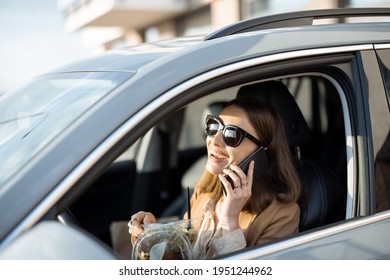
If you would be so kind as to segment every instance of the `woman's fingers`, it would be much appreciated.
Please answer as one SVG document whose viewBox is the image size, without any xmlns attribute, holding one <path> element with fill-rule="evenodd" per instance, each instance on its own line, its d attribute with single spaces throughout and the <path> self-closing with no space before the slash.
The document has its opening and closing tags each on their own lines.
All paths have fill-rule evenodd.
<svg viewBox="0 0 390 280">
<path fill-rule="evenodd" d="M 156 219 L 154 215 L 153 214 L 149 212 L 145 212 L 145 215 L 143 220 L 143 224 L 148 224 L 157 222 L 156 221 Z"/>
<path fill-rule="evenodd" d="M 226 178 L 224 175 L 220 174 L 218 175 L 220 180 L 225 187 L 226 194 L 225 195 L 230 197 L 231 196 L 233 195 L 233 189 L 230 183 Z"/>
<path fill-rule="evenodd" d="M 246 178 L 247 182 L 246 187 L 248 194 L 251 195 L 252 190 L 253 180 L 254 168 L 255 162 L 252 160 L 249 165 L 248 169 L 248 173 Z"/>
<path fill-rule="evenodd" d="M 251 195 L 253 179 L 254 165 L 254 161 L 251 161 L 249 165 L 248 172 L 246 175 L 239 166 L 235 165 L 230 165 L 230 169 L 225 169 L 224 174 L 230 177 L 231 181 L 230 182 L 222 175 L 220 175 L 220 179 L 225 187 L 226 191 L 231 194 L 229 195 L 249 196 Z"/>
<path fill-rule="evenodd" d="M 248 168 L 248 172 L 246 175 L 244 172 L 239 166 L 232 164 L 230 165 L 230 169 L 224 169 L 223 172 L 229 176 L 232 180 L 234 183 L 234 187 L 240 187 L 249 185 L 250 186 L 252 185 L 254 168 L 254 161 L 251 161 Z"/>
<path fill-rule="evenodd" d="M 148 224 L 153 223 L 156 221 L 155 217 L 152 213 L 143 211 L 140 211 L 131 216 L 131 220 L 130 220 L 129 224 L 137 226 L 139 226 L 143 224 Z"/>
<path fill-rule="evenodd" d="M 145 224 L 155 223 L 156 221 L 155 217 L 152 213 L 143 211 L 140 211 L 131 216 L 131 219 L 128 224 L 129 229 L 129 233 L 134 236 L 137 236 L 143 233 L 143 230 L 142 225 Z"/>
<path fill-rule="evenodd" d="M 223 171 L 225 175 L 230 176 L 228 177 L 232 180 L 230 182 L 227 180 L 226 180 L 231 186 L 233 189 L 236 188 L 241 187 L 241 179 L 239 175 L 234 171 L 231 169 L 224 169 Z M 232 187 L 231 183 L 233 183 L 233 185 Z"/>
<path fill-rule="evenodd" d="M 235 165 L 232 164 L 230 167 L 232 172 L 236 175 L 238 183 L 239 184 L 236 186 L 242 187 L 240 186 L 245 185 L 247 184 L 246 180 L 247 181 L 246 175 L 243 171 L 239 166 Z"/>
</svg>

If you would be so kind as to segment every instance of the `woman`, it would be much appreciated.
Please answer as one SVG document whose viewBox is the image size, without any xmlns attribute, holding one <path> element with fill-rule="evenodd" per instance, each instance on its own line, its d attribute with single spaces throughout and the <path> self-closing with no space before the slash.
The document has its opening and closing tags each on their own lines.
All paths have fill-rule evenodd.
<svg viewBox="0 0 390 280">
<path fill-rule="evenodd" d="M 205 259 L 232 252 L 247 247 L 266 243 L 289 235 L 298 232 L 300 211 L 297 202 L 301 192 L 301 185 L 296 171 L 293 164 L 282 121 L 278 113 L 271 106 L 253 99 L 235 99 L 228 103 L 225 108 L 218 117 L 208 116 L 205 124 L 207 137 L 206 141 L 208 154 L 208 158 L 204 173 L 196 186 L 191 201 L 191 217 L 203 217 L 201 232 L 195 245 L 194 250 L 198 259 Z M 264 173 L 257 181 L 253 182 L 254 163 L 252 160 L 246 175 L 237 165 L 260 146 L 265 146 L 269 164 Z M 155 218 L 151 213 L 141 211 L 132 216 L 132 220 L 128 223 L 130 234 L 134 237 L 142 233 L 141 223 L 155 223 Z M 231 178 L 230 183 L 225 175 Z"/>
</svg>

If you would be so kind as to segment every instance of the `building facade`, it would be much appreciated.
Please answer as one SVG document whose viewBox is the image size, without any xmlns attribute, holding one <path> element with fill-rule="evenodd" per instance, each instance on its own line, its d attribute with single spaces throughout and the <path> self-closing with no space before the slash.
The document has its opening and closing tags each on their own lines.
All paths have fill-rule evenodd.
<svg viewBox="0 0 390 280">
<path fill-rule="evenodd" d="M 354 0 L 294 0 L 290 1 L 280 0 L 58 0 L 59 7 L 64 17 L 65 32 L 71 32 L 82 31 L 84 43 L 93 53 L 97 53 L 114 48 L 175 37 L 196 35 L 209 33 L 217 29 L 238 21 L 275 13 L 311 9 L 321 9 L 351 6 L 389 6 L 390 1 Z"/>
</svg>

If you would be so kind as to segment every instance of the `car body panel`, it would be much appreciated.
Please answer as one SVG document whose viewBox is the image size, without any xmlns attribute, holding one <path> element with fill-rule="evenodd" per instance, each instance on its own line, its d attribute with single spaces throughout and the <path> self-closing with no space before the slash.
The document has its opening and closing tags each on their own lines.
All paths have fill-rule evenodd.
<svg viewBox="0 0 390 280">
<path fill-rule="evenodd" d="M 271 259 L 320 260 L 359 260 L 390 259 L 390 242 L 387 234 L 390 229 L 390 212 L 388 211 L 368 217 L 361 217 L 349 220 L 345 222 L 311 232 L 283 241 L 249 250 L 244 251 L 231 257 L 227 256 L 226 259 Z"/>
</svg>

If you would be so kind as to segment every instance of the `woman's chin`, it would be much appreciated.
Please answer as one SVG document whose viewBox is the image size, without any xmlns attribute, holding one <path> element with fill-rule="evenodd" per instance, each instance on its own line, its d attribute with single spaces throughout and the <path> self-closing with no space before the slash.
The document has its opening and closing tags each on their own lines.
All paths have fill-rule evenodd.
<svg viewBox="0 0 390 280">
<path fill-rule="evenodd" d="M 220 165 L 212 164 L 209 163 L 209 161 L 206 165 L 206 170 L 210 173 L 215 175 L 222 174 L 225 167 Z"/>
</svg>

